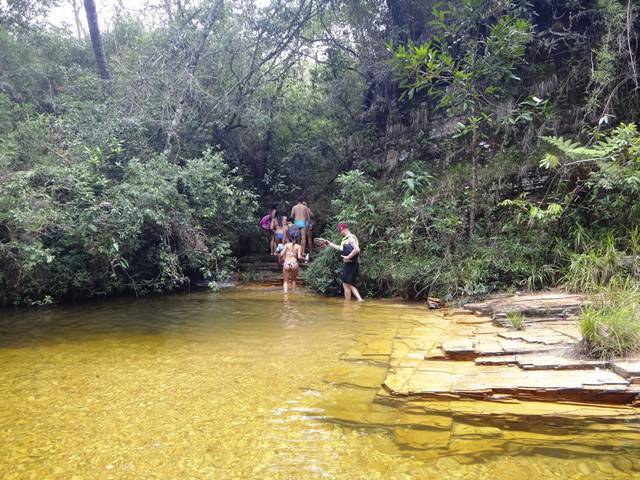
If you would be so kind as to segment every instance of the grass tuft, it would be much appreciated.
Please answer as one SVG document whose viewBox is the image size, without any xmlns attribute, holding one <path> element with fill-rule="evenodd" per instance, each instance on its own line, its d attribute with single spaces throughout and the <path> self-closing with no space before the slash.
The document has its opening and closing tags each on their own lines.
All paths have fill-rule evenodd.
<svg viewBox="0 0 640 480">
<path fill-rule="evenodd" d="M 579 292 L 596 292 L 616 279 L 622 278 L 626 275 L 623 259 L 623 253 L 617 250 L 615 244 L 615 239 L 613 234 L 608 234 L 600 243 L 597 247 L 586 251 L 582 253 L 574 253 L 570 255 L 570 263 L 563 279 L 563 283 L 569 290 Z"/>
<path fill-rule="evenodd" d="M 507 318 L 513 328 L 517 330 L 524 330 L 525 326 L 525 320 L 522 312 L 517 311 L 507 312 Z"/>
<path fill-rule="evenodd" d="M 614 282 L 608 287 L 603 289 L 596 295 L 593 303 L 583 308 L 579 324 L 582 337 L 581 345 L 585 353 L 593 357 L 608 358 L 625 355 L 634 352 L 640 351 L 640 290 L 637 284 L 627 281 L 623 283 Z"/>
</svg>

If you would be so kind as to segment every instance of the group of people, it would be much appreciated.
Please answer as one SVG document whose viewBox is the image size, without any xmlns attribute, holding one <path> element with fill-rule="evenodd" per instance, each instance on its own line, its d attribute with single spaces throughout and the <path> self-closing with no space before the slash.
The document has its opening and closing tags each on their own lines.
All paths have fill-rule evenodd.
<svg viewBox="0 0 640 480">
<path fill-rule="evenodd" d="M 275 207 L 271 208 L 269 214 L 262 219 L 260 223 L 262 228 L 268 231 L 270 236 L 270 254 L 278 257 L 278 261 L 283 265 L 283 288 L 286 294 L 290 285 L 294 289 L 301 261 L 308 262 L 309 256 L 306 252 L 307 246 L 311 247 L 312 243 L 313 213 L 303 198 L 300 198 L 291 210 L 290 216 L 280 215 Z"/>
<path fill-rule="evenodd" d="M 295 288 L 301 262 L 308 262 L 309 256 L 307 249 L 311 250 L 314 242 L 312 234 L 313 222 L 313 213 L 303 198 L 299 198 L 298 202 L 292 207 L 289 218 L 285 215 L 279 215 L 276 208 L 272 207 L 267 215 L 261 219 L 260 226 L 269 233 L 270 254 L 278 257 L 278 261 L 282 264 L 283 274 L 283 289 L 286 294 L 290 287 Z M 358 301 L 362 301 L 362 297 L 354 284 L 359 268 L 358 259 L 360 249 L 357 237 L 349 231 L 349 226 L 345 223 L 338 223 L 338 230 L 342 237 L 342 241 L 339 245 L 322 238 L 316 238 L 316 244 L 320 247 L 330 247 L 340 252 L 343 263 L 342 281 L 345 300 L 349 300 L 353 297 Z"/>
<path fill-rule="evenodd" d="M 293 206 L 289 218 L 285 215 L 279 215 L 276 208 L 272 207 L 268 215 L 269 228 L 267 229 L 271 232 L 270 245 L 270 251 L 271 255 L 279 255 L 286 244 L 291 243 L 300 244 L 302 255 L 305 255 L 307 245 L 312 245 L 313 212 L 302 198 Z M 261 222 L 264 223 L 265 219 Z"/>
</svg>

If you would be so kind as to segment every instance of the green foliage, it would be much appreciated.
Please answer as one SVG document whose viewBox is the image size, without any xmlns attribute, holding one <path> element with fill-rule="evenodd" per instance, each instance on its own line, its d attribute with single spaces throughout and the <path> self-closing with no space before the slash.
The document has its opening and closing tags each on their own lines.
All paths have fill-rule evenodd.
<svg viewBox="0 0 640 480">
<path fill-rule="evenodd" d="M 582 198 L 578 209 L 574 208 L 576 201 L 575 192 L 564 209 L 574 207 L 568 217 L 571 222 L 582 225 L 589 224 L 594 231 L 604 226 L 604 231 L 616 231 L 617 235 L 622 235 L 627 225 L 639 224 L 640 218 L 640 134 L 635 124 L 621 124 L 589 147 L 584 147 L 576 142 L 560 138 L 544 137 L 545 141 L 554 147 L 561 155 L 562 160 L 557 162 L 558 168 L 578 178 L 578 184 L 582 185 Z M 543 159 L 542 166 L 554 167 L 547 160 Z"/>
<path fill-rule="evenodd" d="M 447 109 L 450 114 L 479 115 L 488 122 L 492 121 L 491 116 L 481 114 L 494 110 L 492 101 L 487 99 L 485 94 L 496 99 L 502 96 L 511 82 L 521 80 L 515 74 L 516 68 L 522 61 L 532 34 L 532 26 L 527 19 L 514 16 L 509 8 L 501 10 L 495 23 L 481 26 L 489 30 L 485 38 L 476 34 L 482 20 L 474 6 L 465 5 L 463 11 L 434 9 L 435 21 L 433 25 L 440 34 L 433 39 L 420 45 L 409 42 L 406 46 L 389 43 L 388 48 L 394 53 L 391 61 L 392 71 L 404 95 L 411 99 L 420 91 L 426 91 L 428 95 L 437 99 L 439 107 Z M 456 36 L 445 18 L 459 19 L 466 14 L 464 10 L 469 11 L 478 23 Z M 457 55 L 450 53 L 457 51 Z"/>
<path fill-rule="evenodd" d="M 448 298 L 482 295 L 497 289 L 513 286 L 520 288 L 538 288 L 552 283 L 558 272 L 544 261 L 544 245 L 540 245 L 534 235 L 517 237 L 499 236 L 485 232 L 470 243 L 458 241 L 465 235 L 464 213 L 466 194 L 459 187 L 457 174 L 451 173 L 445 177 L 436 178 L 417 163 L 394 181 L 381 182 L 373 180 L 360 171 L 350 171 L 337 179 L 340 189 L 332 204 L 334 214 L 331 224 L 341 221 L 348 221 L 361 242 L 361 284 L 368 295 L 397 295 L 410 298 L 419 298 L 429 293 Z M 307 272 L 308 284 L 321 293 L 338 293 L 340 264 L 337 255 L 324 253 L 318 258 L 313 260 Z"/>
<path fill-rule="evenodd" d="M 514 210 L 516 213 L 515 219 L 517 224 L 522 224 L 527 223 L 532 226 L 535 224 L 539 224 L 543 225 L 555 222 L 564 213 L 564 208 L 560 205 L 556 203 L 551 203 L 544 207 L 535 204 L 527 200 L 527 194 L 525 193 L 519 195 L 516 199 L 505 199 L 497 205 Z"/>
<path fill-rule="evenodd" d="M 339 254 L 332 249 L 325 249 L 318 255 L 313 260 L 306 269 L 302 271 L 302 277 L 307 285 L 308 285 L 314 290 L 324 295 L 339 295 L 341 292 L 341 281 L 342 263 Z"/>
<path fill-rule="evenodd" d="M 507 319 L 513 328 L 517 330 L 525 330 L 525 320 L 522 312 L 516 311 L 507 312 Z"/>
<path fill-rule="evenodd" d="M 582 344 L 584 351 L 588 354 L 596 357 L 607 358 L 634 353 L 640 350 L 640 291 L 637 284 L 629 282 L 617 283 L 613 282 L 606 288 L 602 289 L 594 299 L 593 303 L 583 308 L 580 315 L 580 329 L 583 340 Z"/>
<path fill-rule="evenodd" d="M 132 159 L 119 167 L 118 179 L 106 173 L 114 153 L 95 148 L 76 160 L 65 163 L 45 162 L 30 169 L 10 173 L 0 189 L 0 224 L 4 233 L 0 245 L 0 262 L 3 274 L 0 280 L 0 301 L 15 303 L 38 303 L 45 299 L 57 300 L 125 292 L 145 293 L 170 290 L 188 285 L 190 275 L 199 274 L 216 278 L 223 272 L 226 258 L 230 252 L 230 234 L 238 229 L 238 220 L 252 217 L 254 198 L 239 187 L 239 179 L 234 178 L 220 155 L 209 152 L 181 167 L 167 163 L 161 156 L 144 160 Z M 239 218 L 229 218 L 230 211 Z"/>
<path fill-rule="evenodd" d="M 614 279 L 638 275 L 639 229 L 627 229 L 640 223 L 639 135 L 633 121 L 640 113 L 634 46 L 637 42 L 637 6 L 618 2 L 555 2 L 550 15 L 550 2 L 462 0 L 458 2 L 403 2 L 403 17 L 391 15 L 384 1 L 362 2 L 280 2 L 258 8 L 250 1 L 240 1 L 217 20 L 192 78 L 184 72 L 200 43 L 207 3 L 188 2 L 168 16 L 156 7 L 115 15 L 103 40 L 114 79 L 105 83 L 96 77 L 91 46 L 61 29 L 45 28 L 45 16 L 53 0 L 13 1 L 0 20 L 0 295 L 5 302 L 41 304 L 66 298 L 135 291 L 142 293 L 180 288 L 193 276 L 218 277 L 230 268 L 229 255 L 241 236 L 251 232 L 256 190 L 262 203 L 283 205 L 303 192 L 314 208 L 318 227 L 348 220 L 363 244 L 361 282 L 369 294 L 421 297 L 430 292 L 447 297 L 482 295 L 499 288 L 532 289 L 555 284 L 561 277 L 570 288 L 593 290 Z M 309 266 L 307 281 L 321 293 L 339 293 L 339 255 L 326 251 Z M 160 156 L 179 99 L 185 98 L 175 165 L 169 165 Z"/>
<path fill-rule="evenodd" d="M 637 242 L 638 228 L 634 227 L 629 233 L 629 237 L 616 238 L 613 232 L 609 232 L 600 239 L 588 239 L 580 241 L 580 251 L 568 253 L 569 263 L 564 274 L 562 282 L 570 290 L 580 292 L 593 292 L 598 291 L 614 282 L 619 282 L 629 278 L 638 277 L 638 273 L 636 268 L 637 258 L 634 254 L 637 250 Z M 632 263 L 625 262 L 625 248 L 627 244 L 632 255 Z"/>
</svg>

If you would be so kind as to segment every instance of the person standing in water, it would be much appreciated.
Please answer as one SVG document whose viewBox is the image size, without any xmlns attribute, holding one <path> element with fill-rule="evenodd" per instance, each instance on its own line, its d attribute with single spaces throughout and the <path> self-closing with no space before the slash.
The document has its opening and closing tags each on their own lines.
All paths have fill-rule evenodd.
<svg viewBox="0 0 640 480">
<path fill-rule="evenodd" d="M 345 300 L 350 300 L 352 295 L 360 302 L 363 300 L 358 290 L 354 285 L 355 280 L 359 269 L 358 260 L 358 256 L 360 252 L 359 243 L 357 237 L 349 231 L 349 226 L 345 223 L 338 223 L 338 229 L 343 238 L 340 245 L 338 245 L 325 239 L 319 239 L 320 243 L 341 252 L 341 257 L 343 261 L 343 267 L 342 280 Z"/>
<path fill-rule="evenodd" d="M 309 210 L 307 206 L 303 204 L 304 200 L 303 198 L 299 198 L 298 203 L 292 208 L 291 212 L 291 216 L 294 220 L 294 224 L 299 228 L 301 237 L 301 247 L 302 255 L 304 255 L 306 250 L 307 232 L 307 227 L 309 223 Z"/>
<path fill-rule="evenodd" d="M 284 293 L 288 293 L 289 283 L 291 283 L 292 290 L 295 290 L 296 282 L 300 266 L 300 260 L 303 258 L 301 254 L 301 246 L 290 241 L 285 244 L 280 256 L 283 262 L 283 287 Z"/>
</svg>

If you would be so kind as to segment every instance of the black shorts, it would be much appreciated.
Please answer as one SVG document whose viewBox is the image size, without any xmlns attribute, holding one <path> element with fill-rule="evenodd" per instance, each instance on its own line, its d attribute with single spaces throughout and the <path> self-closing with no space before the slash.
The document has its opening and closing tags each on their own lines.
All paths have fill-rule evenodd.
<svg viewBox="0 0 640 480">
<path fill-rule="evenodd" d="M 358 262 L 346 262 L 348 263 L 343 263 L 343 267 L 342 280 L 343 283 L 353 284 L 356 279 L 359 267 Z"/>
</svg>

